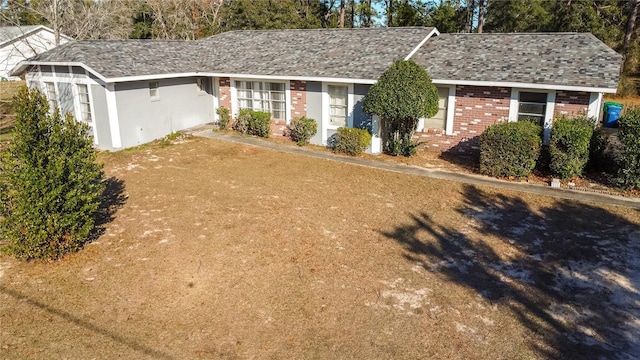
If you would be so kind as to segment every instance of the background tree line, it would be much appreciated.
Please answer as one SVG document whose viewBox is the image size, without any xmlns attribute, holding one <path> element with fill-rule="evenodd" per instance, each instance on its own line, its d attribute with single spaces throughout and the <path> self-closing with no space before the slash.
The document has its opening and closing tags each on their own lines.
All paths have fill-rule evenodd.
<svg viewBox="0 0 640 360">
<path fill-rule="evenodd" d="M 640 50 L 636 28 L 637 16 L 640 0 L 3 0 L 0 10 L 0 21 L 4 26 L 44 24 L 75 39 L 119 39 L 128 38 L 161 39 L 198 39 L 222 32 L 243 29 L 330 28 L 340 27 L 409 26 L 435 26 L 443 33 L 466 32 L 590 32 L 624 56 L 624 74 L 634 76 L 640 73 Z"/>
</svg>

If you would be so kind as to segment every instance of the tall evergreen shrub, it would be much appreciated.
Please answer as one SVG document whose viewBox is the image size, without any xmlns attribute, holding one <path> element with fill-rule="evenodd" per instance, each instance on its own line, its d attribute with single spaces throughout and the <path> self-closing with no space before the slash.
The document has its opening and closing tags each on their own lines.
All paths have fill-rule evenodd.
<svg viewBox="0 0 640 360">
<path fill-rule="evenodd" d="M 640 107 L 636 106 L 629 109 L 619 120 L 619 130 L 618 135 L 621 145 L 618 161 L 618 171 L 616 180 L 619 186 L 626 189 L 640 189 Z"/>
<path fill-rule="evenodd" d="M 102 165 L 97 163 L 92 138 L 88 136 L 88 125 L 74 120 L 71 115 L 61 116 L 57 109 L 51 115 L 47 99 L 37 90 L 25 90 L 14 99 L 16 114 L 15 136 L 12 143 L 0 156 L 0 201 L 0 238 L 9 244 L 2 250 L 20 259 L 56 259 L 67 253 L 80 249 L 87 240 L 95 226 L 95 218 L 104 188 L 102 181 Z"/>
<path fill-rule="evenodd" d="M 591 139 L 593 134 L 594 122 L 590 119 L 583 116 L 574 118 L 560 117 L 554 121 L 551 129 L 549 145 L 550 161 L 550 167 L 551 171 L 559 176 L 563 179 L 567 179 L 581 175 L 589 158 L 589 151 Z"/>
</svg>

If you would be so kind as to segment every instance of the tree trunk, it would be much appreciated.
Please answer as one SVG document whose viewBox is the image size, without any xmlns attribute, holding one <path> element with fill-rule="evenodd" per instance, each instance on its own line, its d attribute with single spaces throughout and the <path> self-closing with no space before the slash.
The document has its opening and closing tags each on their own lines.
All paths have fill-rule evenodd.
<svg viewBox="0 0 640 360">
<path fill-rule="evenodd" d="M 623 50 L 627 50 L 629 44 L 633 33 L 635 29 L 635 25 L 637 17 L 638 11 L 639 6 L 640 8 L 640 0 L 636 0 L 632 6 L 631 12 L 628 19 L 625 32 Z"/>
<path fill-rule="evenodd" d="M 345 20 L 345 0 L 341 0 L 340 3 L 340 11 L 339 26 L 340 28 L 344 28 Z"/>
<path fill-rule="evenodd" d="M 483 0 L 479 0 L 479 4 L 478 5 L 479 9 L 478 16 L 478 22 L 477 33 L 482 33 L 483 31 L 484 18 L 484 14 L 486 6 L 487 5 L 489 0 Z M 485 1 L 486 1 L 486 5 L 485 2 Z"/>
<path fill-rule="evenodd" d="M 60 45 L 60 25 L 58 19 L 58 0 L 53 0 L 52 2 L 53 12 L 52 21 L 52 25 L 54 32 L 55 45 L 57 46 Z"/>
<path fill-rule="evenodd" d="M 393 1 L 395 0 L 386 0 L 387 4 L 387 10 L 386 8 L 387 16 L 387 27 L 392 27 L 393 25 L 393 10 L 394 12 L 393 5 Z"/>
<path fill-rule="evenodd" d="M 467 3 L 467 12 L 468 16 L 466 22 L 467 20 L 466 32 L 468 33 L 472 33 L 473 27 L 473 19 L 475 11 L 476 1 L 474 0 L 468 0 Z"/>
<path fill-rule="evenodd" d="M 623 45 L 623 61 L 621 71 L 621 73 L 626 73 L 629 69 L 629 65 L 627 64 L 629 59 L 629 46 L 631 42 L 631 39 L 635 30 L 635 25 L 640 5 L 640 0 L 635 0 L 632 6 L 626 26 Z"/>
</svg>

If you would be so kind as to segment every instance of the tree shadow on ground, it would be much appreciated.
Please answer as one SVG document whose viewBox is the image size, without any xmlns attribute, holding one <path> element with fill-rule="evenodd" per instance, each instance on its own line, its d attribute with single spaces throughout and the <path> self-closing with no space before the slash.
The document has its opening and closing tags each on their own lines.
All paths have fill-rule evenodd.
<svg viewBox="0 0 640 360">
<path fill-rule="evenodd" d="M 106 225 L 113 221 L 115 214 L 126 202 L 128 198 L 125 193 L 125 185 L 124 181 L 112 176 L 104 180 L 106 186 L 101 198 L 101 204 L 95 216 L 95 227 L 89 237 L 88 242 L 92 242 L 96 240 L 106 232 Z"/>
<path fill-rule="evenodd" d="M 439 157 L 443 160 L 467 170 L 475 173 L 479 173 L 479 151 L 477 147 L 479 143 L 478 137 L 462 142 L 442 152 Z"/>
<path fill-rule="evenodd" d="M 489 301 L 509 309 L 518 321 L 533 333 L 528 345 L 537 353 L 548 358 L 574 359 L 605 358 L 635 358 L 640 356 L 639 325 L 633 322 L 640 315 L 640 276 L 640 232 L 638 225 L 604 209 L 580 203 L 558 200 L 548 207 L 533 208 L 521 198 L 490 194 L 473 186 L 465 186 L 464 191 L 465 201 L 457 210 L 465 220 L 460 226 L 452 227 L 437 224 L 426 212 L 412 216 L 412 222 L 382 234 L 402 245 L 407 252 L 403 255 L 413 263 L 419 263 L 427 271 L 433 272 L 476 292 Z"/>
</svg>

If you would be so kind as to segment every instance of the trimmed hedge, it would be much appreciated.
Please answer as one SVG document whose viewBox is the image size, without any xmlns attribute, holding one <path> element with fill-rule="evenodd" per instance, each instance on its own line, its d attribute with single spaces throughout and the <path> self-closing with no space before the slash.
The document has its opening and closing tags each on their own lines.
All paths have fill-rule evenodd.
<svg viewBox="0 0 640 360">
<path fill-rule="evenodd" d="M 616 180 L 619 185 L 626 189 L 640 189 L 640 107 L 636 106 L 630 108 L 619 120 L 619 128 L 618 137 L 621 143 L 621 149 L 618 160 L 618 171 Z"/>
<path fill-rule="evenodd" d="M 563 179 L 568 179 L 582 174 L 585 166 L 589 158 L 589 152 L 590 144 L 593 133 L 594 121 L 583 116 L 574 118 L 568 118 L 564 116 L 554 120 L 551 131 L 549 145 L 550 161 L 550 167 L 551 171 Z"/>
<path fill-rule="evenodd" d="M 513 122 L 501 123 L 490 126 L 480 135 L 480 172 L 492 176 L 504 176 L 527 177 L 532 173 L 539 155 L 542 141 L 540 135 L 541 131 L 540 127 L 528 121 L 523 121 L 519 122 Z"/>
<path fill-rule="evenodd" d="M 303 117 L 299 118 L 294 118 L 289 126 L 289 135 L 292 141 L 294 141 L 300 146 L 307 145 L 312 137 L 317 133 L 318 124 L 314 119 Z"/>
<path fill-rule="evenodd" d="M 270 134 L 270 126 L 271 114 L 266 112 L 256 111 L 252 111 L 251 116 L 249 122 L 248 130 L 247 134 L 268 138 Z"/>
<path fill-rule="evenodd" d="M 249 124 L 251 117 L 252 110 L 248 109 L 241 109 L 238 114 L 232 126 L 233 130 L 237 131 L 241 133 L 246 134 L 248 133 Z"/>
<path fill-rule="evenodd" d="M 241 133 L 268 138 L 270 134 L 270 127 L 271 113 L 256 111 L 249 109 L 241 109 L 233 126 L 233 129 Z"/>
<path fill-rule="evenodd" d="M 335 137 L 335 141 L 333 149 L 334 152 L 341 152 L 354 156 L 363 152 L 371 143 L 371 135 L 368 130 L 364 129 L 342 127 L 337 130 Z"/>
<path fill-rule="evenodd" d="M 610 143 L 608 134 L 601 128 L 596 128 L 593 132 L 590 142 L 589 153 L 589 159 L 586 167 L 590 170 L 597 171 L 615 172 L 615 161 L 611 155 L 607 153 L 607 149 Z"/>
<path fill-rule="evenodd" d="M 226 129 L 229 123 L 230 119 L 230 111 L 228 108 L 220 107 L 216 110 L 216 112 L 219 116 L 218 123 L 220 129 Z"/>
</svg>

